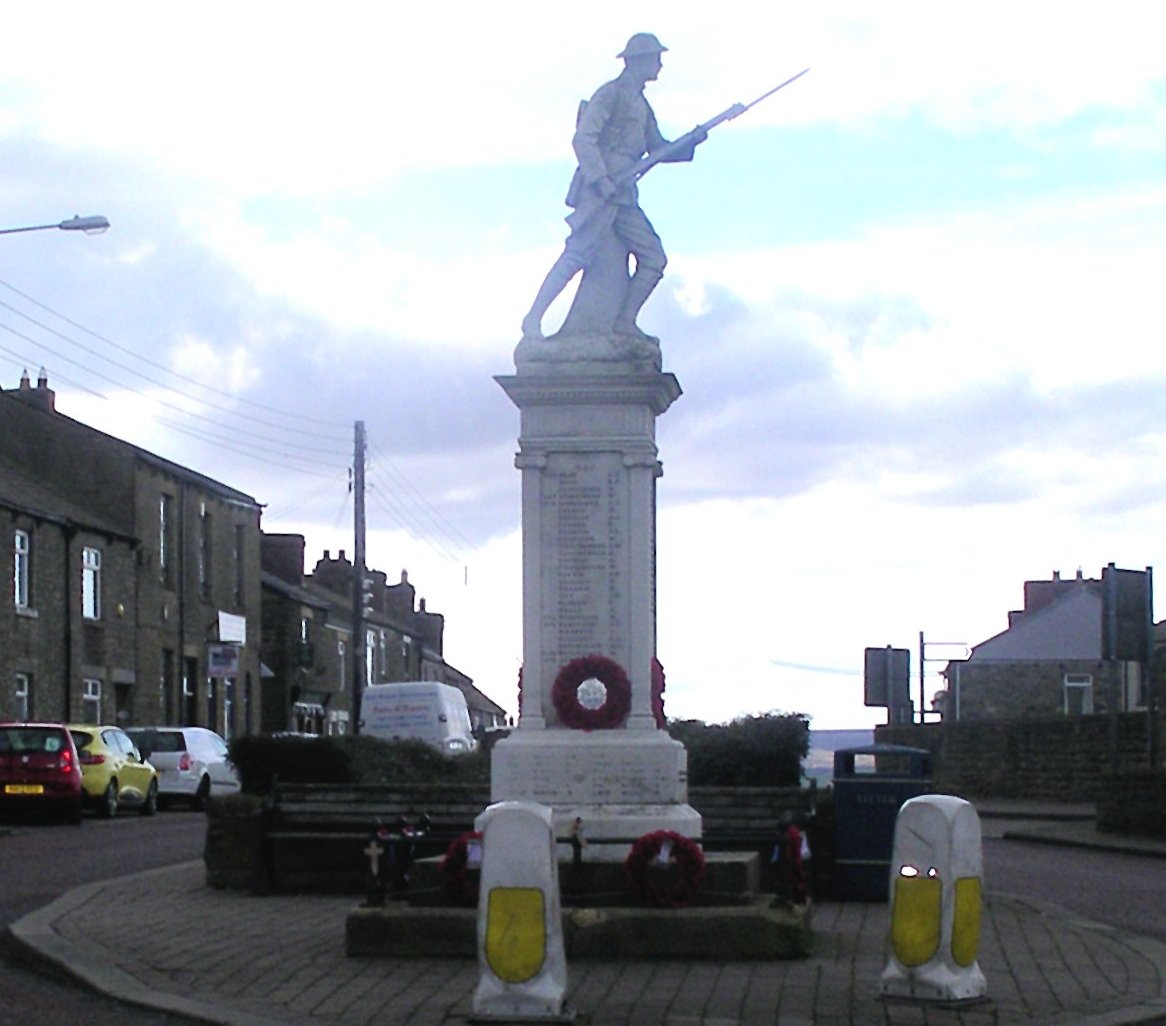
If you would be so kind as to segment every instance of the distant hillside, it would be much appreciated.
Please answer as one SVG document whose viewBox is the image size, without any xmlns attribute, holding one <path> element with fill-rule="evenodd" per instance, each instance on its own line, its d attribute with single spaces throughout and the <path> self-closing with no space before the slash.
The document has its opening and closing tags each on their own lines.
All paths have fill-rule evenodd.
<svg viewBox="0 0 1166 1026">
<path fill-rule="evenodd" d="M 803 772 L 805 777 L 817 779 L 820 784 L 829 781 L 833 776 L 834 753 L 839 750 L 864 746 L 874 743 L 874 729 L 853 729 L 851 730 L 810 730 L 810 749 L 804 764 Z"/>
<path fill-rule="evenodd" d="M 874 737 L 874 729 L 820 730 L 810 729 L 810 741 L 811 747 L 832 751 L 872 744 Z"/>
</svg>

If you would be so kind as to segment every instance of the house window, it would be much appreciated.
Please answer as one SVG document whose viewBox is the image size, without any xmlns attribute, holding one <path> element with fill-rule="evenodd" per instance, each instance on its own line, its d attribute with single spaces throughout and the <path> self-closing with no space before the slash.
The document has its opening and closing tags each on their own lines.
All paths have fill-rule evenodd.
<svg viewBox="0 0 1166 1026">
<path fill-rule="evenodd" d="M 301 618 L 300 627 L 300 639 L 297 658 L 299 667 L 311 667 L 314 663 L 315 657 L 309 621 L 307 618 Z"/>
<path fill-rule="evenodd" d="M 203 598 L 209 600 L 211 596 L 211 517 L 204 505 L 200 513 L 198 540 L 198 576 L 200 591 Z"/>
<path fill-rule="evenodd" d="M 347 685 L 348 681 L 347 664 L 347 644 L 345 640 L 338 640 L 337 645 L 337 652 L 339 672 L 339 687 L 342 692 Z"/>
<path fill-rule="evenodd" d="M 197 658 L 187 658 L 183 660 L 182 679 L 182 692 L 181 725 L 198 725 L 198 718 L 196 686 L 198 670 Z"/>
<path fill-rule="evenodd" d="M 159 710 L 164 724 L 170 724 L 174 722 L 173 704 L 174 700 L 175 660 L 175 652 L 170 649 L 163 649 L 161 653 L 160 682 L 159 680 L 160 694 Z"/>
<path fill-rule="evenodd" d="M 15 679 L 13 714 L 15 719 L 22 721 L 28 721 L 32 719 L 31 687 L 31 678 L 27 673 L 15 672 Z"/>
<path fill-rule="evenodd" d="M 245 586 L 244 574 L 245 568 L 245 537 L 243 525 L 236 525 L 234 532 L 234 597 L 236 608 L 240 609 L 244 606 Z"/>
<path fill-rule="evenodd" d="M 365 678 L 364 682 L 366 686 L 375 682 L 376 678 L 377 654 L 377 647 L 378 633 L 369 629 L 365 635 Z"/>
<path fill-rule="evenodd" d="M 232 728 L 233 724 L 235 698 L 236 678 L 230 677 L 225 679 L 224 684 L 223 719 L 223 728 L 222 735 L 225 739 L 230 740 L 233 732 Z"/>
<path fill-rule="evenodd" d="M 102 682 L 98 679 L 87 678 L 83 682 L 83 691 L 82 710 L 85 721 L 96 725 L 101 723 Z"/>
<path fill-rule="evenodd" d="M 217 732 L 219 728 L 218 724 L 217 683 L 217 679 L 213 677 L 207 677 L 207 709 L 206 724 L 209 729 Z"/>
<path fill-rule="evenodd" d="M 102 555 L 100 550 L 92 547 L 84 547 L 82 557 L 82 614 L 85 619 L 96 620 L 101 618 L 101 573 Z"/>
<path fill-rule="evenodd" d="M 170 535 L 172 518 L 171 511 L 171 496 L 163 494 L 159 500 L 159 571 L 161 583 L 169 584 L 171 580 L 171 556 Z"/>
<path fill-rule="evenodd" d="M 1093 714 L 1093 679 L 1091 674 L 1066 674 L 1064 678 L 1064 711 L 1067 716 L 1078 716 Z"/>
<path fill-rule="evenodd" d="M 30 567 L 31 541 L 28 532 L 16 529 L 14 539 L 14 592 L 15 604 L 18 609 L 27 609 L 30 604 Z"/>
</svg>

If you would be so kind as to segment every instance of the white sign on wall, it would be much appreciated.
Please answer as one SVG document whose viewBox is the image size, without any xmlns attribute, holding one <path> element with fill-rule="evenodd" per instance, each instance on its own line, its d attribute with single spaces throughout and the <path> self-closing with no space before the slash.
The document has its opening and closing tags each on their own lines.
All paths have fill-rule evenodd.
<svg viewBox="0 0 1166 1026">
<path fill-rule="evenodd" d="M 218 625 L 219 641 L 225 643 L 232 643 L 240 645 L 246 645 L 246 617 L 219 611 L 218 616 Z"/>
</svg>

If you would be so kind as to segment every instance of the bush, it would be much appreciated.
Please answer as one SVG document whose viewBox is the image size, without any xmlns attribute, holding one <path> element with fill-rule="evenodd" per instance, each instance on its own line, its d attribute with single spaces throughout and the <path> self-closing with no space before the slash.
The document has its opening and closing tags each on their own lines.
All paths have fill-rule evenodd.
<svg viewBox="0 0 1166 1026">
<path fill-rule="evenodd" d="M 763 714 L 739 717 L 727 724 L 709 724 L 696 720 L 675 721 L 669 724 L 669 735 L 685 744 L 688 754 L 688 780 L 691 785 L 748 786 L 795 786 L 800 784 L 802 761 L 809 752 L 809 720 L 803 714 L 770 712 Z"/>
<path fill-rule="evenodd" d="M 335 737 L 330 740 L 346 755 L 353 783 L 489 783 L 489 754 L 480 750 L 468 755 L 448 756 L 419 740 L 388 741 L 364 735 Z"/>
<path fill-rule="evenodd" d="M 261 798 L 248 795 L 227 795 L 212 798 L 207 809 L 207 830 L 203 853 L 208 886 L 225 889 L 248 890 L 254 886 L 256 878 L 255 862 L 261 831 L 260 813 L 262 806 Z"/>
<path fill-rule="evenodd" d="M 421 741 L 411 740 L 389 742 L 369 736 L 293 737 L 245 736 L 230 742 L 230 758 L 240 774 L 244 794 L 268 794 L 274 775 L 284 782 L 307 783 L 477 783 L 489 781 L 489 753 L 482 751 L 462 756 L 447 756 Z"/>
<path fill-rule="evenodd" d="M 265 794 L 270 791 L 273 776 L 282 781 L 300 783 L 307 782 L 340 783 L 351 782 L 350 762 L 347 753 L 334 744 L 332 738 L 316 737 L 280 737 L 248 735 L 230 741 L 229 758 L 239 773 L 242 790 L 245 794 Z"/>
</svg>

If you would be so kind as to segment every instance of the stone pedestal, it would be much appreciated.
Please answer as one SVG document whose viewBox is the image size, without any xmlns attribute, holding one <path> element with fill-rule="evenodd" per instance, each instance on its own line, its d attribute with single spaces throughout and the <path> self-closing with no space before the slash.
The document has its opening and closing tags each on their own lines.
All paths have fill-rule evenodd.
<svg viewBox="0 0 1166 1026">
<path fill-rule="evenodd" d="M 554 808 L 556 833 L 562 837 L 576 816 L 582 817 L 587 837 L 635 837 L 657 828 L 700 837 L 700 816 L 687 803 L 686 752 L 657 725 L 652 706 L 652 670 L 656 642 L 655 483 L 661 472 L 655 441 L 655 421 L 682 392 L 674 375 L 662 372 L 659 346 L 651 341 L 599 335 L 559 336 L 550 340 L 524 340 L 515 352 L 516 374 L 496 379 L 522 413 L 517 464 L 522 474 L 523 567 L 523 687 L 517 729 L 493 748 L 492 800 L 532 800 Z M 630 681 L 630 708 L 625 723 L 613 729 L 584 731 L 565 726 L 556 710 L 551 691 L 558 673 L 574 659 L 595 654 L 618 664 Z"/>
</svg>

